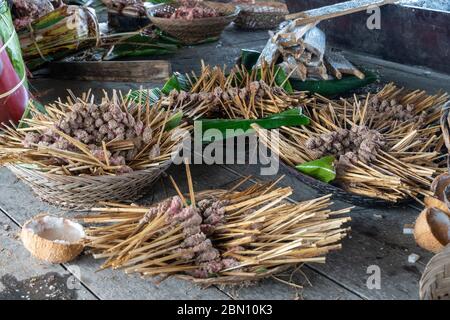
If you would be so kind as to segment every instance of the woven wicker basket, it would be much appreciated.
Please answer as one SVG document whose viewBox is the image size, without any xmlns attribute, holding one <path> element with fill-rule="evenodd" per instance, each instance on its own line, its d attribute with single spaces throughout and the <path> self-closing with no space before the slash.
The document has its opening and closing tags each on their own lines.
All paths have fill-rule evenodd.
<svg viewBox="0 0 450 320">
<path fill-rule="evenodd" d="M 144 195 L 145 188 L 150 186 L 171 164 L 171 159 L 153 168 L 133 172 L 121 175 L 113 176 L 67 176 L 44 173 L 37 170 L 30 169 L 20 165 L 10 165 L 8 167 L 15 175 L 32 188 L 39 198 L 54 205 L 62 207 L 78 209 L 91 207 L 101 201 L 133 201 Z"/>
<path fill-rule="evenodd" d="M 240 11 L 234 6 L 235 5 L 205 1 L 204 4 L 215 9 L 224 15 L 218 17 L 197 19 L 191 20 L 173 19 L 157 17 L 158 13 L 167 12 L 173 12 L 180 4 L 177 3 L 163 4 L 152 7 L 148 12 L 148 15 L 152 23 L 163 31 L 179 40 L 185 44 L 196 44 L 211 39 L 219 38 L 222 32 L 230 23 L 234 21 Z"/>
<path fill-rule="evenodd" d="M 238 16 L 234 22 L 236 26 L 243 29 L 252 30 L 272 29 L 276 28 L 279 24 L 285 20 L 285 16 L 289 13 L 287 7 L 284 3 L 273 1 L 260 1 L 252 5 L 246 4 L 242 4 L 238 5 L 240 11 Z"/>
<path fill-rule="evenodd" d="M 420 299 L 425 300 L 450 300 L 450 245 L 448 245 L 439 253 L 432 258 L 427 265 L 420 281 Z"/>
</svg>

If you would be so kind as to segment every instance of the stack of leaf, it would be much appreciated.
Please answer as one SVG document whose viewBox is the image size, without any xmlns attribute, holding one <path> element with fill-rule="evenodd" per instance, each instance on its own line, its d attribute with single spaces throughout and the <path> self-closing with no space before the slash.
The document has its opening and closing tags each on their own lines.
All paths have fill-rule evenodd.
<svg viewBox="0 0 450 320">
<path fill-rule="evenodd" d="M 109 29 L 98 23 L 94 10 L 89 7 L 68 5 L 62 7 L 37 19 L 27 27 L 20 30 L 19 35 L 25 61 L 30 70 L 34 70 L 47 62 L 62 59 L 66 57 L 70 60 L 111 60 L 126 57 L 138 57 L 154 55 L 161 55 L 175 52 L 180 45 L 179 41 L 165 35 L 160 31 L 152 27 L 147 28 L 133 32 L 119 33 L 110 33 Z"/>
<path fill-rule="evenodd" d="M 92 226 L 87 231 L 87 246 L 92 248 L 95 259 L 106 258 L 102 268 L 122 269 L 127 273 L 138 273 L 145 277 L 181 277 L 203 285 L 222 284 L 240 284 L 268 277 L 294 266 L 307 262 L 323 263 L 327 253 L 341 248 L 339 241 L 346 236 L 348 229 L 342 226 L 351 218 L 338 216 L 349 212 L 350 208 L 337 211 L 330 210 L 330 197 L 327 196 L 294 204 L 282 203 L 293 191 L 289 188 L 276 187 L 276 182 L 255 184 L 241 191 L 235 191 L 240 184 L 230 190 L 210 190 L 195 194 L 188 169 L 189 198 L 186 199 L 172 178 L 178 196 L 167 199 L 152 207 L 145 207 L 134 205 L 111 204 L 106 207 L 92 209 L 96 214 L 79 218 Z"/>
<path fill-rule="evenodd" d="M 334 183 L 352 194 L 385 200 L 393 203 L 409 198 L 418 199 L 419 195 L 428 195 L 433 177 L 444 171 L 446 155 L 440 154 L 444 142 L 439 124 L 440 108 L 448 98 L 447 94 L 428 95 L 423 91 L 408 92 L 390 84 L 376 94 L 358 98 L 333 101 L 317 95 L 315 100 L 307 105 L 305 113 L 312 121 L 308 127 L 282 128 L 280 141 L 270 141 L 264 131 L 260 132 L 262 139 L 276 151 L 279 150 L 280 157 L 289 165 L 296 166 L 300 170 L 326 182 L 332 181 L 336 177 Z"/>
<path fill-rule="evenodd" d="M 60 59 L 70 54 L 94 45 L 100 42 L 100 31 L 95 13 L 92 8 L 69 5 L 71 6 L 63 6 L 39 18 L 18 31 L 20 41 L 25 62 L 30 70 L 33 70 L 47 62 Z"/>
<path fill-rule="evenodd" d="M 12 11 L 14 22 L 16 29 L 20 29 L 29 25 L 33 21 L 38 18 L 43 16 L 55 10 L 55 6 L 51 0 L 12 0 Z M 55 3 L 58 1 L 54 1 L 57 8 L 61 3 Z"/>
<path fill-rule="evenodd" d="M 160 30 L 153 27 L 148 27 L 134 32 L 118 33 L 108 33 L 101 30 L 101 43 L 97 46 L 75 54 L 64 59 L 66 61 L 108 61 L 128 57 L 126 58 L 146 57 L 154 55 L 163 55 L 176 52 L 180 45 L 179 41 L 162 33 Z"/>
</svg>

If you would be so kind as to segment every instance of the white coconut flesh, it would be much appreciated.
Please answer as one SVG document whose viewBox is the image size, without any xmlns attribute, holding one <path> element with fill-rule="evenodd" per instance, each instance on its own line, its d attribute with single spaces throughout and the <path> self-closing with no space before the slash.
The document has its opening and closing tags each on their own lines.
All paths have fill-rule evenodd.
<svg viewBox="0 0 450 320">
<path fill-rule="evenodd" d="M 51 216 L 44 216 L 32 220 L 27 223 L 24 227 L 25 229 L 42 238 L 56 243 L 63 244 L 73 244 L 78 242 L 85 237 L 85 233 L 81 225 L 67 219 Z"/>
</svg>

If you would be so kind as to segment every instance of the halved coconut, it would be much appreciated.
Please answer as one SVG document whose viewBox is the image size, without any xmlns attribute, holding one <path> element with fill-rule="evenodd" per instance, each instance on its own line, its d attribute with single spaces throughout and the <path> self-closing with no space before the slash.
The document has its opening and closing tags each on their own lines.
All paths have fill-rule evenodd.
<svg viewBox="0 0 450 320">
<path fill-rule="evenodd" d="M 450 175 L 447 173 L 443 173 L 436 177 L 433 181 L 431 185 L 431 190 L 436 197 L 441 201 L 445 202 L 446 197 L 445 194 L 445 190 L 448 185 L 450 185 Z"/>
<path fill-rule="evenodd" d="M 429 208 L 435 208 L 440 210 L 446 213 L 446 214 L 450 216 L 450 210 L 445 202 L 442 201 L 437 198 L 428 196 L 424 199 L 425 206 Z"/>
<path fill-rule="evenodd" d="M 83 227 L 79 224 L 70 220 L 49 215 L 39 215 L 26 222 L 23 226 L 21 234 L 21 238 L 25 248 L 31 252 L 31 254 L 39 259 L 53 263 L 62 263 L 70 261 L 77 257 L 82 251 L 84 247 L 81 240 L 86 236 Z"/>
<path fill-rule="evenodd" d="M 450 243 L 450 217 L 444 212 L 436 208 L 426 208 L 421 213 L 417 219 L 415 224 L 414 235 L 417 244 L 423 248 L 432 252 L 436 253 L 442 250 L 444 246 Z"/>
</svg>

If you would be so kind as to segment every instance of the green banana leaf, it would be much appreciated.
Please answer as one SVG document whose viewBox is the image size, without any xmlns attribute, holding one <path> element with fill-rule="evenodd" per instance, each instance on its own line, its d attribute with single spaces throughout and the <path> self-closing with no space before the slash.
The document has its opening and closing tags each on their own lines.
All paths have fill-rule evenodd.
<svg viewBox="0 0 450 320">
<path fill-rule="evenodd" d="M 155 103 L 164 95 L 168 95 L 173 90 L 182 91 L 190 91 L 190 85 L 187 77 L 179 73 L 174 73 L 167 81 L 162 88 L 155 88 L 148 90 L 141 89 L 133 90 L 128 94 L 128 98 L 137 103 L 145 103 L 148 99 L 151 103 Z"/>
<path fill-rule="evenodd" d="M 141 89 L 143 90 L 134 90 L 129 93 L 127 97 L 132 101 L 136 103 L 144 103 L 148 100 L 152 104 L 157 102 L 163 95 L 161 89 L 159 88 L 152 88 L 154 89 L 147 90 Z"/>
<path fill-rule="evenodd" d="M 291 126 L 308 125 L 310 122 L 309 118 L 302 114 L 302 109 L 291 109 L 286 111 L 263 118 L 259 119 L 203 119 L 195 121 L 195 125 L 201 125 L 202 133 L 202 143 L 210 143 L 219 139 L 215 134 L 220 131 L 221 140 L 222 140 L 254 132 L 251 126 L 252 124 L 256 124 L 265 129 L 273 129 L 285 126 Z"/>
<path fill-rule="evenodd" d="M 325 96 L 335 96 L 367 85 L 376 81 L 378 77 L 374 72 L 364 69 L 360 69 L 365 75 L 365 79 L 360 79 L 354 76 L 344 75 L 342 79 L 328 80 L 308 80 L 304 81 L 292 79 L 289 79 L 290 84 L 294 90 L 307 91 Z M 240 61 L 249 71 L 253 68 L 260 56 L 260 52 L 253 50 L 242 49 Z"/>
<path fill-rule="evenodd" d="M 315 160 L 303 163 L 296 166 L 296 169 L 305 174 L 315 178 L 321 181 L 328 183 L 332 181 L 336 178 L 336 173 L 334 165 L 335 160 L 334 156 L 327 156 L 322 158 Z"/>
<path fill-rule="evenodd" d="M 179 111 L 170 118 L 167 122 L 164 129 L 165 131 L 169 131 L 177 127 L 181 122 L 183 118 L 183 112 Z"/>
<path fill-rule="evenodd" d="M 247 70 L 251 70 L 256 64 L 258 60 L 261 53 L 259 51 L 248 49 L 242 49 L 239 63 L 244 66 Z"/>
<path fill-rule="evenodd" d="M 186 76 L 176 72 L 169 79 L 164 85 L 161 91 L 163 94 L 168 95 L 172 90 L 183 91 L 188 91 L 192 88 Z"/>
<path fill-rule="evenodd" d="M 354 76 L 348 75 L 344 75 L 342 79 L 324 80 L 310 80 L 302 81 L 300 80 L 290 79 L 290 82 L 293 88 L 300 91 L 307 91 L 329 97 L 339 95 L 356 89 L 367 85 L 374 82 L 378 79 L 377 75 L 373 72 L 365 69 L 360 69 L 365 75 L 365 79 L 360 79 Z"/>
</svg>

